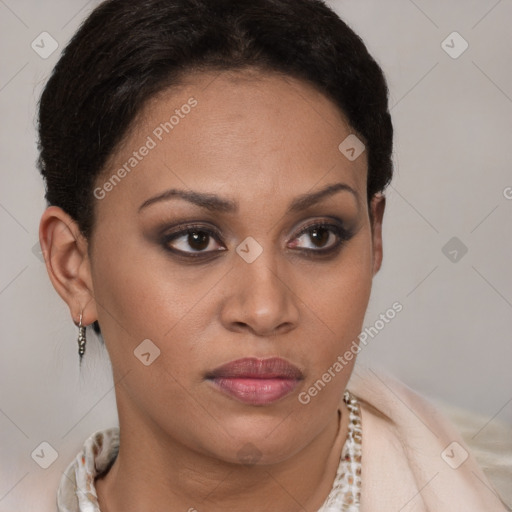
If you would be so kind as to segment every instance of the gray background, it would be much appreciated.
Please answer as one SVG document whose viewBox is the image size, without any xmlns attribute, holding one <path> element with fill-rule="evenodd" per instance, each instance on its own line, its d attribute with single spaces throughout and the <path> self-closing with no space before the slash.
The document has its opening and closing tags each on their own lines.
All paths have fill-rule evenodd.
<svg viewBox="0 0 512 512">
<path fill-rule="evenodd" d="M 424 395 L 483 414 L 482 429 L 488 421 L 512 423 L 512 347 L 510 340 L 512 309 L 511 235 L 512 199 L 512 40 L 509 27 L 512 16 L 512 1 L 354 0 L 329 2 L 362 39 L 384 70 L 389 83 L 391 111 L 395 129 L 395 179 L 387 191 L 388 202 L 384 228 L 384 264 L 376 278 L 365 325 L 371 325 L 397 300 L 404 308 L 360 353 L 360 362 L 387 370 Z M 35 114 L 38 94 L 61 49 L 96 2 L 72 0 L 0 0 L 0 35 L 2 47 L 0 72 L 1 152 L 0 223 L 2 234 L 0 277 L 0 326 L 2 338 L 0 394 L 0 511 L 53 510 L 59 477 L 91 432 L 116 424 L 115 398 L 107 354 L 91 335 L 82 372 L 78 367 L 76 331 L 67 308 L 52 287 L 44 265 L 37 253 L 39 219 L 45 207 L 43 183 L 36 169 Z M 45 30 L 60 44 L 58 50 L 45 60 L 31 48 L 31 42 Z M 59 453 L 49 469 L 39 468 L 30 455 L 45 440 Z M 456 30 L 470 46 L 455 60 L 446 53 L 441 43 Z M 458 261 L 452 261 L 441 250 L 455 236 Z M 468 252 L 461 258 L 462 243 Z M 454 50 L 462 47 L 454 39 Z"/>
</svg>

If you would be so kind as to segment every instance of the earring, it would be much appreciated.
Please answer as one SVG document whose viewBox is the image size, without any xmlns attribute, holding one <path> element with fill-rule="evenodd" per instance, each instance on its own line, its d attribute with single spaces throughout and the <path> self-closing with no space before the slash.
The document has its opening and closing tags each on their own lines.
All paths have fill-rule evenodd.
<svg viewBox="0 0 512 512">
<path fill-rule="evenodd" d="M 82 313 L 80 313 L 79 326 L 78 324 L 79 329 L 78 340 L 79 349 L 78 350 L 80 360 L 80 364 L 85 351 L 86 339 L 86 330 L 85 326 L 82 325 Z"/>
</svg>

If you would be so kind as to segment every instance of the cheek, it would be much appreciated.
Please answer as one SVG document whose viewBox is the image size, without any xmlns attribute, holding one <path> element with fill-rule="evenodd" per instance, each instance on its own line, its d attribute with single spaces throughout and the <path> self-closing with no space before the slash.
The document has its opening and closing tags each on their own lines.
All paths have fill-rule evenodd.
<svg viewBox="0 0 512 512">
<path fill-rule="evenodd" d="M 160 351 L 159 363 L 178 378 L 189 373 L 188 368 L 200 365 L 201 355 L 196 353 L 201 347 L 201 337 L 212 338 L 209 328 L 215 305 L 208 291 L 214 288 L 224 270 L 213 271 L 206 267 L 202 269 L 189 267 L 186 271 L 159 250 L 138 242 L 136 235 L 104 238 L 96 245 L 98 257 L 92 270 L 95 296 L 97 302 L 98 318 L 109 354 L 118 373 L 123 373 L 134 367 L 139 369 L 140 363 L 134 356 L 134 352 L 145 339 L 151 340 Z"/>
<path fill-rule="evenodd" d="M 106 343 L 114 350 L 120 346 L 124 349 L 130 348 L 131 352 L 144 339 L 157 339 L 167 332 L 186 312 L 186 290 L 177 283 L 179 277 L 173 275 L 169 268 L 161 268 L 163 259 L 160 255 L 157 261 L 151 253 L 132 244 L 125 243 L 120 239 L 112 239 L 97 244 L 97 256 L 92 272 L 94 287 L 94 297 L 97 303 L 98 317 Z"/>
<path fill-rule="evenodd" d="M 333 265 L 317 265 L 308 272 L 304 272 L 304 289 L 308 289 L 307 302 L 315 314 L 316 312 L 337 335 L 344 335 L 347 329 L 359 328 L 365 314 L 371 291 L 373 274 L 372 269 L 372 255 L 371 241 L 368 230 L 361 230 L 342 250 L 339 256 Z"/>
<path fill-rule="evenodd" d="M 372 284 L 372 265 L 371 242 L 368 232 L 363 231 L 357 235 L 341 254 L 337 264 L 323 268 L 319 266 L 315 272 L 315 280 L 307 279 L 308 283 L 304 288 L 308 290 L 306 303 L 311 314 L 311 334 L 304 339 L 315 340 L 314 346 L 304 345 L 305 355 L 311 363 L 311 373 L 308 378 L 309 383 L 319 378 L 338 361 L 338 357 L 344 355 L 350 348 L 357 353 L 358 336 L 361 331 L 370 296 Z M 328 387 L 335 393 L 346 384 L 356 357 L 352 352 L 343 361 L 343 369 L 337 365 L 336 377 Z M 311 285 L 316 281 L 316 286 Z"/>
</svg>

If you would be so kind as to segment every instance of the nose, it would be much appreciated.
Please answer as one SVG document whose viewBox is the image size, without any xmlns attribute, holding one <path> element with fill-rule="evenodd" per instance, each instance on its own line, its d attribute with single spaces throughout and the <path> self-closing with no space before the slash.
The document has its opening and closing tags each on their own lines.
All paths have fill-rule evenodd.
<svg viewBox="0 0 512 512">
<path fill-rule="evenodd" d="M 248 263 L 241 259 L 235 262 L 235 267 L 229 274 L 229 282 L 225 285 L 229 291 L 222 308 L 221 317 L 222 322 L 226 329 L 237 332 L 249 331 L 257 336 L 268 336 L 286 333 L 296 328 L 299 319 L 298 298 L 293 290 L 294 286 L 289 273 L 280 272 L 268 252 L 264 251 L 253 263 Z"/>
</svg>

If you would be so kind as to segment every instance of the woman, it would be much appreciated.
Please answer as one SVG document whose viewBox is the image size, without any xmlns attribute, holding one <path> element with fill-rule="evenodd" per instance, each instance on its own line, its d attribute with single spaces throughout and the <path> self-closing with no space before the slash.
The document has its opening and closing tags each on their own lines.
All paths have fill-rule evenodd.
<svg viewBox="0 0 512 512">
<path fill-rule="evenodd" d="M 93 433 L 63 476 L 57 497 L 59 512 L 161 510 L 334 511 L 506 510 L 455 430 L 422 399 L 396 381 L 373 373 L 350 376 L 363 338 L 361 330 L 373 279 L 382 262 L 383 192 L 392 175 L 392 130 L 384 75 L 359 38 L 320 0 L 109 0 L 92 13 L 68 45 L 43 92 L 40 105 L 40 169 L 46 181 L 48 207 L 41 219 L 40 240 L 50 278 L 78 327 L 79 360 L 86 354 L 86 327 L 91 325 L 105 342 L 112 363 L 120 427 Z M 398 315 L 402 305 L 395 302 L 389 310 Z"/>
</svg>

